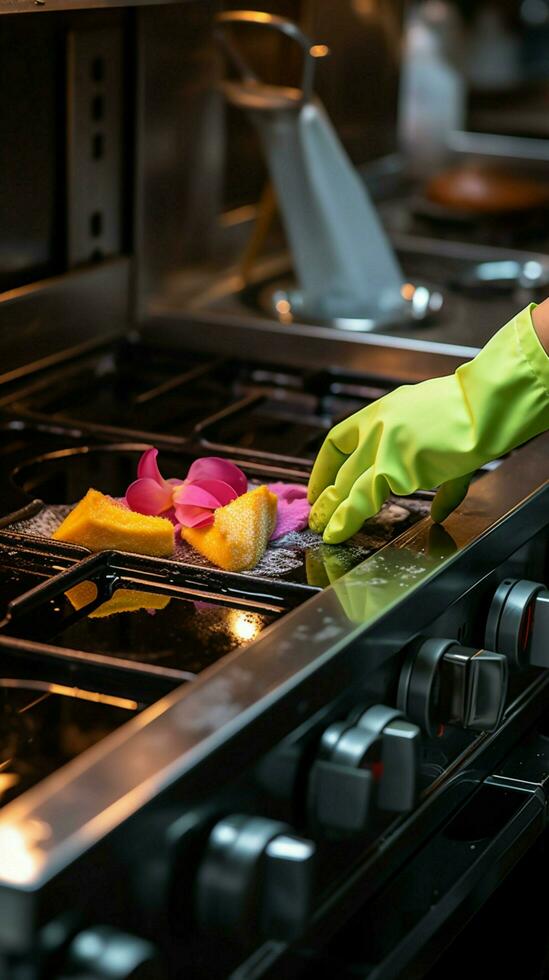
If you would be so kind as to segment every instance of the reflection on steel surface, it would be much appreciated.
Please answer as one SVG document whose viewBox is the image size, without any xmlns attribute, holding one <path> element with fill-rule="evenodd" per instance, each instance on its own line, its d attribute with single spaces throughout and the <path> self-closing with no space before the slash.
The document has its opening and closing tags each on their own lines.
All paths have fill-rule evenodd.
<svg viewBox="0 0 549 980">
<path fill-rule="evenodd" d="M 0 678 L 0 688 L 8 688 L 36 690 L 48 694 L 55 694 L 70 698 L 98 703 L 133 711 L 138 709 L 138 703 L 133 700 L 99 692 L 86 690 L 50 682 L 28 679 Z"/>
</svg>

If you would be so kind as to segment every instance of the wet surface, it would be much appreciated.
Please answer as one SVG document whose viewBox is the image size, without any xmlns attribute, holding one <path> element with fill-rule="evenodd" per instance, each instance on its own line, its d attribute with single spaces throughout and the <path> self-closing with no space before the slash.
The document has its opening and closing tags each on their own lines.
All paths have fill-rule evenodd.
<svg viewBox="0 0 549 980">
<path fill-rule="evenodd" d="M 170 668 L 196 675 L 228 653 L 259 635 L 277 617 L 257 613 L 244 608 L 228 607 L 217 603 L 155 596 L 151 601 L 141 592 L 141 608 L 101 615 L 101 607 L 91 616 L 82 615 L 80 619 L 64 628 L 62 619 L 70 610 L 69 601 L 62 596 L 38 611 L 41 621 L 37 626 L 27 619 L 14 625 L 14 631 L 24 638 L 38 638 L 63 648 L 102 654 L 111 657 Z M 123 608 L 125 600 L 134 601 L 137 594 L 129 591 L 118 597 Z M 164 608 L 150 608 L 159 597 L 166 603 Z"/>
</svg>

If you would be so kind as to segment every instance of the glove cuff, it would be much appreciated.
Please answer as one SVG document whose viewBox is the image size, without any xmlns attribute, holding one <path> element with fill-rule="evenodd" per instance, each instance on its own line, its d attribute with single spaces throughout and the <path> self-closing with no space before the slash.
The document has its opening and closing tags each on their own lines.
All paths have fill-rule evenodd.
<svg viewBox="0 0 549 980">
<path fill-rule="evenodd" d="M 532 319 L 532 313 L 537 304 L 533 303 L 516 315 L 513 322 L 515 338 L 522 359 L 526 361 L 533 375 L 533 381 L 540 389 L 540 395 L 549 403 L 549 357 L 542 345 L 535 330 Z"/>
<path fill-rule="evenodd" d="M 464 428 L 471 434 L 472 450 L 470 471 L 488 460 L 497 458 L 549 428 L 549 357 L 545 352 L 534 329 L 531 313 L 535 304 L 531 304 L 519 313 L 497 332 L 473 360 L 459 367 L 455 373 L 460 391 Z M 462 447 L 467 444 L 465 436 L 460 443 Z"/>
</svg>

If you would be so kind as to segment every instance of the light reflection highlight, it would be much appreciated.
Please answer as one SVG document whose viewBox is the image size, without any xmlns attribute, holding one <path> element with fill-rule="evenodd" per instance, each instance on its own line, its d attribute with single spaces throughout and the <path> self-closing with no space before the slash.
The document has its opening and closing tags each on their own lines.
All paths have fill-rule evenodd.
<svg viewBox="0 0 549 980">
<path fill-rule="evenodd" d="M 47 694 L 54 694 L 111 706 L 133 711 L 138 708 L 138 703 L 133 700 L 99 692 L 42 681 L 32 679 L 0 678 L 0 687 L 35 690 L 43 691 Z"/>
<path fill-rule="evenodd" d="M 230 617 L 230 627 L 232 631 L 238 639 L 244 642 L 248 642 L 258 636 L 261 631 L 261 624 L 258 618 L 248 613 L 237 611 L 232 611 Z"/>
<path fill-rule="evenodd" d="M 20 777 L 14 773 L 6 773 L 0 772 L 0 800 L 3 795 L 20 781 Z"/>
<path fill-rule="evenodd" d="M 51 836 L 51 828 L 42 821 L 30 820 L 25 823 L 19 824 L 14 824 L 10 822 L 0 822 L 0 879 L 5 882 L 21 885 L 30 884 L 36 877 L 45 860 L 45 854 L 40 844 Z"/>
</svg>

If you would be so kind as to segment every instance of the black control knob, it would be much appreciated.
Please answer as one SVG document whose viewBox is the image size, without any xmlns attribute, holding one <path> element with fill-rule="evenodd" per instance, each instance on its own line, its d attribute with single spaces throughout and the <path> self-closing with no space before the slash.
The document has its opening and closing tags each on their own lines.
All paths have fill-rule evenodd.
<svg viewBox="0 0 549 980">
<path fill-rule="evenodd" d="M 353 715 L 345 722 L 339 722 L 330 726 L 323 735 L 318 758 L 312 766 L 309 789 L 309 812 L 313 823 L 329 834 L 348 836 L 364 832 L 368 825 L 373 808 L 391 812 L 407 812 L 416 804 L 420 730 L 415 724 L 410 724 L 399 710 L 380 705 Z"/>
<path fill-rule="evenodd" d="M 491 731 L 499 726 L 506 701 L 508 686 L 508 664 L 505 656 L 482 649 L 467 648 L 450 639 L 431 638 L 422 642 L 420 646 L 411 652 L 401 672 L 398 696 L 399 707 L 428 734 L 433 736 L 439 733 L 441 726 L 450 724 L 474 731 Z"/>
<path fill-rule="evenodd" d="M 109 926 L 98 926 L 81 931 L 72 941 L 68 953 L 66 971 L 63 975 L 63 980 L 161 980 L 165 976 L 155 950 L 150 943 L 133 935 L 127 934 Z"/>
<path fill-rule="evenodd" d="M 511 668 L 523 669 L 529 666 L 549 668 L 549 592 L 543 584 L 524 580 L 513 580 L 507 579 L 500 584 L 492 600 L 487 621 L 485 639 L 486 644 L 508 658 Z"/>
<path fill-rule="evenodd" d="M 198 871 L 195 906 L 198 920 L 203 927 L 214 932 L 230 935 L 236 933 L 246 940 L 252 935 L 288 941 L 301 933 L 309 917 L 312 902 L 315 847 L 313 842 L 295 836 L 288 825 L 262 817 L 234 815 L 221 820 L 212 830 L 205 855 Z"/>
</svg>

